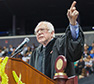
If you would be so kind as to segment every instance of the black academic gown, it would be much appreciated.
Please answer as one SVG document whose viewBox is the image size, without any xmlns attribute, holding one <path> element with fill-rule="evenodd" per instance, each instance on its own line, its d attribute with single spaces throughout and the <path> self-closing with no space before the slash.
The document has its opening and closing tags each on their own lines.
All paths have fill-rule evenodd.
<svg viewBox="0 0 94 84">
<path fill-rule="evenodd" d="M 84 46 L 84 36 L 81 28 L 79 26 L 79 37 L 74 41 L 71 35 L 71 32 L 69 26 L 66 30 L 65 35 L 57 38 L 54 38 L 51 42 L 50 41 L 46 47 L 46 51 L 45 54 L 46 52 L 45 59 L 46 59 L 45 62 L 45 75 L 46 75 L 51 78 L 53 79 L 53 77 L 55 74 L 56 73 L 55 68 L 55 64 L 56 58 L 60 55 L 64 55 L 66 57 L 67 61 L 67 66 L 65 72 L 68 76 L 68 77 L 76 75 L 75 74 L 74 65 L 74 61 L 78 60 L 80 59 L 83 52 Z M 30 65 L 36 68 L 37 64 L 37 60 L 40 52 L 41 52 L 42 48 L 42 45 L 39 46 L 39 47 L 35 49 L 35 50 L 32 54 L 30 61 Z"/>
</svg>

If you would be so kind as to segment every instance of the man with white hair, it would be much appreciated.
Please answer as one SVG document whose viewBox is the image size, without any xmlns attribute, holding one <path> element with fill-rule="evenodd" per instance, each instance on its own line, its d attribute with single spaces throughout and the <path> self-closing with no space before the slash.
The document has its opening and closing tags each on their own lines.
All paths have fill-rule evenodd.
<svg viewBox="0 0 94 84">
<path fill-rule="evenodd" d="M 65 72 L 68 76 L 69 77 L 73 76 L 75 75 L 74 66 L 73 62 L 79 59 L 80 59 L 81 56 L 83 51 L 84 41 L 84 36 L 81 28 L 76 20 L 79 14 L 79 13 L 76 9 L 75 4 L 76 6 L 76 1 L 74 1 L 71 6 L 67 13 L 67 14 L 69 21 L 70 25 L 69 26 L 66 30 L 65 35 L 58 38 L 55 38 L 55 32 L 54 27 L 51 23 L 47 21 L 43 21 L 39 22 L 35 29 L 35 33 L 38 41 L 40 44 L 40 46 L 33 51 L 30 61 L 30 65 L 31 65 L 44 74 L 53 79 L 53 77 L 56 71 L 55 70 L 55 64 L 56 58 L 60 55 L 64 55 L 66 57 L 67 61 L 67 66 Z"/>
</svg>

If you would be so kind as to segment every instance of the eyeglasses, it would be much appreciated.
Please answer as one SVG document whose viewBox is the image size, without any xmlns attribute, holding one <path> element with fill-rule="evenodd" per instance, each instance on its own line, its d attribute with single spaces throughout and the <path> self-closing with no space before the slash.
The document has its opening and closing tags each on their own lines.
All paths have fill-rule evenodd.
<svg viewBox="0 0 94 84">
<path fill-rule="evenodd" d="M 38 30 L 34 33 L 37 35 L 40 33 L 44 33 L 46 31 L 50 29 L 44 29 L 42 28 Z"/>
</svg>

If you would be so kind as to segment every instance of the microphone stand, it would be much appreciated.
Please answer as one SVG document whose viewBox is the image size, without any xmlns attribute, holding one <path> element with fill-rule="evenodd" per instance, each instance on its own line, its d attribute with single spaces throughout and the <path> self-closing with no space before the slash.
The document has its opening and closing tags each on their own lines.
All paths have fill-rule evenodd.
<svg viewBox="0 0 94 84">
<path fill-rule="evenodd" d="M 22 51 L 24 49 L 22 48 L 20 49 L 15 53 L 14 51 L 14 54 L 10 57 L 12 58 L 16 56 L 14 55 L 16 55 Z"/>
</svg>

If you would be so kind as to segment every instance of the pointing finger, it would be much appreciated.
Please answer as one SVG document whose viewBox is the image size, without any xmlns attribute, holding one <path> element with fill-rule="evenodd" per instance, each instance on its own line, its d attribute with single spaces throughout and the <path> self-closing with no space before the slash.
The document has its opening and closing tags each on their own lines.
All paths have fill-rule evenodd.
<svg viewBox="0 0 94 84">
<path fill-rule="evenodd" d="M 71 10 L 74 6 L 75 8 L 76 2 L 77 1 L 73 1 L 73 2 L 70 8 Z"/>
</svg>

